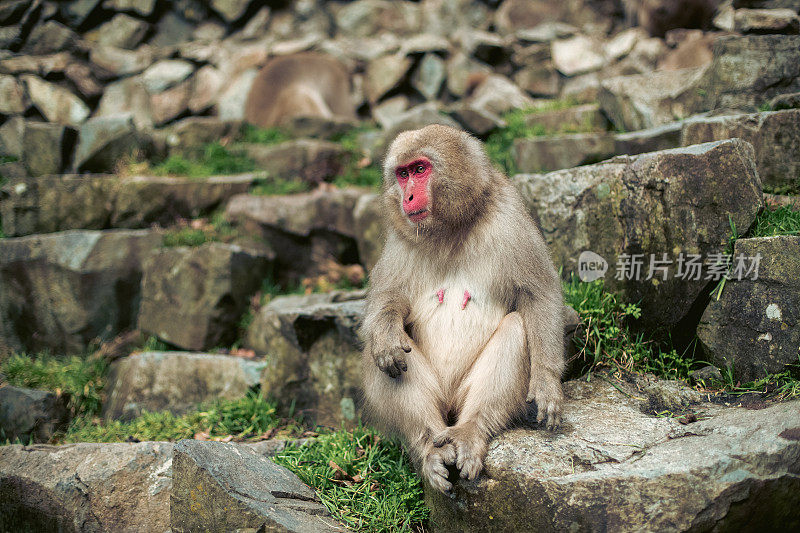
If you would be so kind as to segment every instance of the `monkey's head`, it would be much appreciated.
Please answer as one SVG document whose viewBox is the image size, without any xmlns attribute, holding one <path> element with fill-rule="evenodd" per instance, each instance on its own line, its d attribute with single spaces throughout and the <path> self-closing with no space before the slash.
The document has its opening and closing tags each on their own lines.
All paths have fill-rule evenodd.
<svg viewBox="0 0 800 533">
<path fill-rule="evenodd" d="M 481 143 L 465 132 L 444 125 L 430 125 L 418 130 L 408 131 L 399 134 L 388 149 L 383 168 L 384 183 L 383 188 L 384 207 L 395 230 L 406 237 L 446 235 L 452 236 L 454 231 L 466 228 L 481 218 L 490 195 L 493 175 L 496 171 L 489 160 Z"/>
</svg>

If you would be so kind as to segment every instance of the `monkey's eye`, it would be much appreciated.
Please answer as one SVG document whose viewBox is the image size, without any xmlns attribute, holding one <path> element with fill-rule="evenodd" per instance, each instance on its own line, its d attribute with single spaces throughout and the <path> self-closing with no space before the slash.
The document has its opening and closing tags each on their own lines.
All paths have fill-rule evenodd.
<svg viewBox="0 0 800 533">
<path fill-rule="evenodd" d="M 417 166 L 415 170 L 417 174 L 420 174 L 424 172 L 425 170 L 425 166 L 420 164 L 420 165 Z"/>
<path fill-rule="evenodd" d="M 399 171 L 399 176 L 402 178 L 408 178 L 409 175 L 407 170 L 404 169 Z"/>
</svg>

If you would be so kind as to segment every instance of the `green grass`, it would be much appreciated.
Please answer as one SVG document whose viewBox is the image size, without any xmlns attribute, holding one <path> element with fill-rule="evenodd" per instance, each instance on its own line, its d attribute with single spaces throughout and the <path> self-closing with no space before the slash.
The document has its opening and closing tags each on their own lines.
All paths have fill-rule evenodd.
<svg viewBox="0 0 800 533">
<path fill-rule="evenodd" d="M 278 128 L 260 128 L 251 124 L 243 124 L 241 131 L 241 142 L 264 144 L 277 144 L 291 139 L 291 137 L 286 133 Z"/>
<path fill-rule="evenodd" d="M 342 430 L 316 438 L 311 444 L 289 448 L 277 455 L 273 460 L 295 472 L 302 480 L 316 489 L 323 503 L 335 517 L 351 528 L 362 531 L 389 532 L 420 530 L 430 514 L 423 501 L 422 485 L 397 443 L 383 438 L 376 432 L 360 427 L 351 432 Z M 339 467 L 345 474 L 340 473 L 331 463 Z"/>
<path fill-rule="evenodd" d="M 348 162 L 341 174 L 334 179 L 333 183 L 338 187 L 342 188 L 350 186 L 354 186 L 380 189 L 382 182 L 382 171 L 378 163 L 370 161 L 365 161 L 366 156 L 363 152 L 359 140 L 362 135 L 370 131 L 369 127 L 364 126 L 350 130 L 340 135 L 332 137 L 332 141 L 340 144 L 349 153 Z"/>
<path fill-rule="evenodd" d="M 637 304 L 623 303 L 618 296 L 605 290 L 602 279 L 586 284 L 573 275 L 570 281 L 564 283 L 565 302 L 576 310 L 581 319 L 583 327 L 581 334 L 573 338 L 579 350 L 579 356 L 587 369 L 607 369 L 614 373 L 621 372 L 647 372 L 669 379 L 687 379 L 690 371 L 699 365 L 690 358 L 633 330 L 630 323 L 641 316 L 641 310 Z"/>
<path fill-rule="evenodd" d="M 555 99 L 539 102 L 529 110 L 529 113 L 540 113 L 552 111 L 556 111 L 568 109 L 582 104 L 573 98 L 563 98 L 561 99 Z"/>
<path fill-rule="evenodd" d="M 180 176 L 194 178 L 201 178 L 218 175 L 245 173 L 255 170 L 256 166 L 255 162 L 245 154 L 236 150 L 231 150 L 218 143 L 211 143 L 205 147 L 201 154 L 195 159 L 188 159 L 181 155 L 173 155 L 161 163 L 153 167 L 151 171 L 156 175 Z"/>
<path fill-rule="evenodd" d="M 152 413 L 146 412 L 132 421 L 126 422 L 115 421 L 105 424 L 87 417 L 75 420 L 64 437 L 64 442 L 121 442 L 133 439 L 141 441 L 149 440 L 172 441 L 193 437 L 198 433 L 207 433 L 206 438 L 218 438 L 231 436 L 234 440 L 242 440 L 280 429 L 283 434 L 299 434 L 303 428 L 295 421 L 278 416 L 276 403 L 266 399 L 257 392 L 250 392 L 243 398 L 235 400 L 219 400 L 199 406 L 198 411 L 181 416 L 177 416 L 167 412 Z"/>
<path fill-rule="evenodd" d="M 293 194 L 311 191 L 311 184 L 307 182 L 296 180 L 289 180 L 282 178 L 275 178 L 268 176 L 262 177 L 255 180 L 250 190 L 250 194 L 268 196 Z"/>
<path fill-rule="evenodd" d="M 752 393 L 759 393 L 777 400 L 790 400 L 800 398 L 800 354 L 796 363 L 786 365 L 783 372 L 770 374 L 760 379 L 744 383 L 737 382 L 734 377 L 734 366 L 725 367 L 721 369 L 723 381 L 711 385 L 724 391 L 737 396 Z"/>
<path fill-rule="evenodd" d="M 786 206 L 781 206 L 774 209 L 765 208 L 757 217 L 755 226 L 748 237 L 765 237 L 783 235 L 800 235 L 800 211 L 796 211 Z"/>
<path fill-rule="evenodd" d="M 74 416 L 93 416 L 101 411 L 103 398 L 103 390 L 105 383 L 106 363 L 101 360 L 94 360 L 80 356 L 58 357 L 42 353 L 34 356 L 22 354 L 13 355 L 0 365 L 0 370 L 6 377 L 8 383 L 14 386 L 48 390 L 56 392 L 68 393 L 70 397 L 70 408 Z"/>
<path fill-rule="evenodd" d="M 162 238 L 163 247 L 170 247 L 183 246 L 196 247 L 209 242 L 231 242 L 238 236 L 238 232 L 225 217 L 223 211 L 215 212 L 209 219 L 196 219 L 190 223 L 186 221 L 165 231 Z"/>
</svg>

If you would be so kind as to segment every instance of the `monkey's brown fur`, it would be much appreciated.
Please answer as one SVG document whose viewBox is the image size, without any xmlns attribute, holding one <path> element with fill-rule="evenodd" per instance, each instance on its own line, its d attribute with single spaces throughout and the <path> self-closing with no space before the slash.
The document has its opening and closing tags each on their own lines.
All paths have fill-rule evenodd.
<svg viewBox="0 0 800 533">
<path fill-rule="evenodd" d="M 389 231 L 383 254 L 372 272 L 362 333 L 365 343 L 363 359 L 365 402 L 368 416 L 383 429 L 400 435 L 430 485 L 444 493 L 450 489 L 446 465 L 455 464 L 464 478 L 473 479 L 481 472 L 489 438 L 505 427 L 513 417 L 524 412 L 527 401 L 536 401 L 539 419 L 553 429 L 559 422 L 563 398 L 560 380 L 564 365 L 561 285 L 541 235 L 509 180 L 492 166 L 481 143 L 464 132 L 444 126 L 434 125 L 400 134 L 389 149 L 384 165 L 383 205 Z M 427 158 L 434 169 L 427 183 L 430 215 L 415 225 L 403 209 L 403 193 L 394 169 L 418 158 Z M 472 297 L 462 309 L 464 290 Z M 436 294 L 441 289 L 445 290 L 442 303 Z"/>
<path fill-rule="evenodd" d="M 248 122 L 264 128 L 280 125 L 295 117 L 312 117 L 331 118 L 335 117 L 354 118 L 355 112 L 350 96 L 350 76 L 344 66 L 334 58 L 319 53 L 307 52 L 274 58 L 267 63 L 257 75 L 249 92 L 245 108 L 245 118 Z"/>
</svg>

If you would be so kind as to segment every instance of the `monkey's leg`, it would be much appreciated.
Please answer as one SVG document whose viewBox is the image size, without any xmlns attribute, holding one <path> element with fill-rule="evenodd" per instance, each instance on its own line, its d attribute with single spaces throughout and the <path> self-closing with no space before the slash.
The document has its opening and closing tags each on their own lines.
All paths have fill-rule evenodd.
<svg viewBox="0 0 800 533">
<path fill-rule="evenodd" d="M 433 447 L 433 437 L 446 429 L 442 389 L 437 372 L 414 344 L 411 351 L 407 356 L 407 370 L 396 379 L 390 377 L 371 361 L 365 361 L 365 394 L 369 411 L 376 420 L 389 431 L 400 435 L 408 451 L 419 466 L 422 474 L 432 487 L 442 492 L 448 492 L 452 487 L 449 481 L 446 465 L 455 463 L 455 449 L 452 445 Z"/>
<path fill-rule="evenodd" d="M 455 446 L 457 458 L 456 464 L 462 478 L 475 479 L 482 469 L 489 438 L 504 428 L 513 417 L 524 410 L 528 383 L 529 363 L 526 347 L 524 324 L 520 313 L 512 312 L 505 316 L 475 361 L 461 385 L 457 395 L 462 401 L 457 423 L 435 437 L 435 445 L 444 445 L 449 442 Z"/>
</svg>

